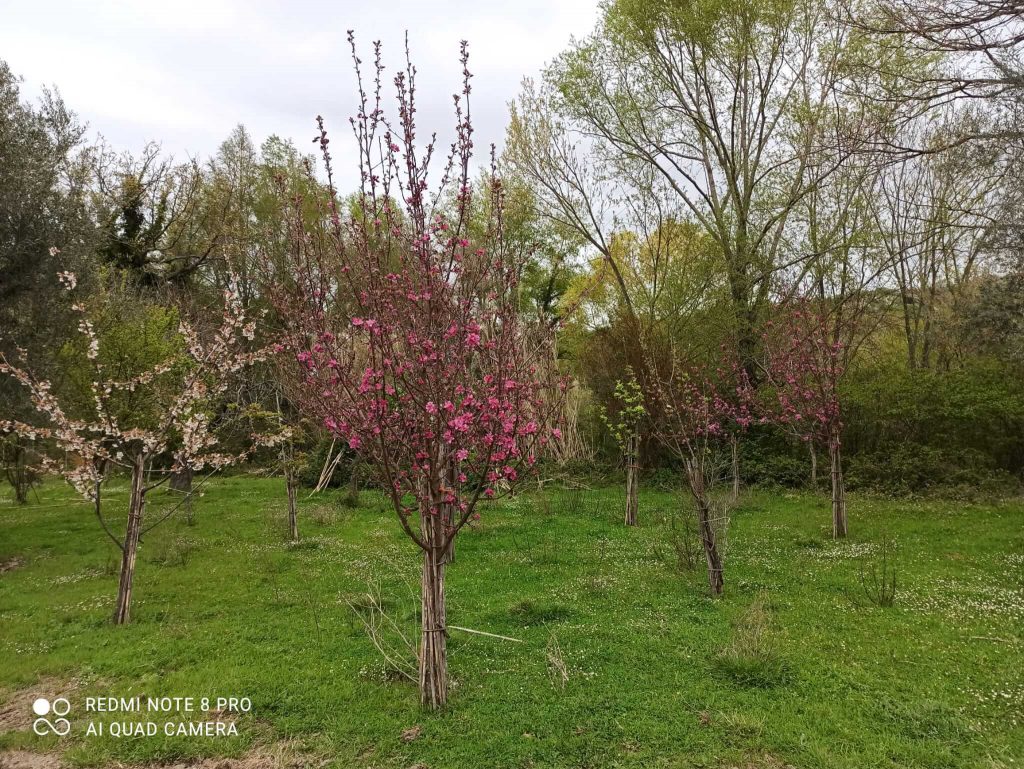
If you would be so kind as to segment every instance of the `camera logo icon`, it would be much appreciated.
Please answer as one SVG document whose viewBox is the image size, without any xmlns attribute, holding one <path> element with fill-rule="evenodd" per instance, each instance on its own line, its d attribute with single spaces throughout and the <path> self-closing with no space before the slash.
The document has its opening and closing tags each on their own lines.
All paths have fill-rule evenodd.
<svg viewBox="0 0 1024 769">
<path fill-rule="evenodd" d="M 69 721 L 65 716 L 70 712 L 71 706 L 69 701 L 65 698 L 61 697 L 54 699 L 52 703 L 45 698 L 40 697 L 33 702 L 32 709 L 37 717 L 33 724 L 33 730 L 37 735 L 42 736 L 51 733 L 61 736 L 65 736 L 70 732 L 71 726 Z M 55 717 L 52 721 L 45 717 L 51 714 Z"/>
</svg>

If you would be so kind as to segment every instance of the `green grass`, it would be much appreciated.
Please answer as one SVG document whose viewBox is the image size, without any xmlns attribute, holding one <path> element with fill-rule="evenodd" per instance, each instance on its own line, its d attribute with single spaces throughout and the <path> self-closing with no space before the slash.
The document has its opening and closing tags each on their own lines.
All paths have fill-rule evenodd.
<svg viewBox="0 0 1024 769">
<path fill-rule="evenodd" d="M 234 755 L 281 743 L 340 767 L 724 767 L 1012 767 L 1024 763 L 1024 504 L 973 505 L 850 497 L 849 541 L 832 543 L 827 500 L 809 495 L 751 492 L 734 513 L 728 539 L 725 598 L 709 600 L 701 571 L 679 571 L 664 516 L 680 504 L 672 494 L 644 492 L 638 529 L 622 527 L 620 492 L 613 488 L 566 496 L 554 491 L 548 506 L 527 495 L 488 505 L 479 524 L 462 535 L 448 577 L 449 623 L 521 639 L 523 644 L 451 631 L 450 663 L 454 684 L 447 712 L 429 715 L 418 708 L 415 687 L 389 673 L 346 601 L 356 601 L 373 585 L 400 626 L 415 623 L 418 556 L 379 497 L 364 492 L 362 506 L 345 510 L 331 495 L 302 501 L 302 545 L 286 544 L 282 483 L 236 476 L 215 483 L 195 505 L 195 526 L 173 519 L 147 536 L 140 552 L 132 625 L 116 629 L 109 622 L 116 585 L 115 553 L 87 506 L 53 482 L 28 507 L 0 504 L 0 565 L 17 556 L 22 565 L 0 575 L 0 733 L 5 705 L 43 686 L 71 692 L 73 731 L 70 738 L 37 737 L 23 728 L 0 734 L 0 749 L 61 750 L 69 762 L 85 765 L 182 761 L 197 756 Z M 236 738 L 85 738 L 84 697 L 90 695 L 250 696 L 254 709 L 238 720 Z M 899 589 L 893 608 L 878 608 L 865 599 L 858 574 L 885 537 L 896 541 Z M 157 494 L 148 512 L 152 519 L 168 502 Z M 126 501 L 124 483 L 108 494 L 112 502 Z M 417 725 L 420 736 L 406 742 L 401 733 Z"/>
</svg>

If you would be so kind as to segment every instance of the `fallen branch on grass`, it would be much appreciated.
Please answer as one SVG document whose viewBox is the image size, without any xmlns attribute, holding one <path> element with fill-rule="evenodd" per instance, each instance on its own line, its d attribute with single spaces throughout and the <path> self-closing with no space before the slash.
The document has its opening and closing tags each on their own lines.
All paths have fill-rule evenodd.
<svg viewBox="0 0 1024 769">
<path fill-rule="evenodd" d="M 451 625 L 447 625 L 447 629 L 456 630 L 473 634 L 519 643 L 524 643 L 523 640 L 497 634 Z"/>
</svg>

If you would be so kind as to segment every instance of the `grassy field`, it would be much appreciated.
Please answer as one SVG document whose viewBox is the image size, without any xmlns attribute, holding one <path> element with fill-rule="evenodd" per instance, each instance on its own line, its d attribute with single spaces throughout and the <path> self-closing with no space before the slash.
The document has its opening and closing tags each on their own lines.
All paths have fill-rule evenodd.
<svg viewBox="0 0 1024 769">
<path fill-rule="evenodd" d="M 359 508 L 345 509 L 330 495 L 302 502 L 302 543 L 286 543 L 282 482 L 238 477 L 217 481 L 196 504 L 194 526 L 175 518 L 143 540 L 131 626 L 116 629 L 109 622 L 117 582 L 115 552 L 87 506 L 60 484 L 47 484 L 30 506 L 0 505 L 0 749 L 62 754 L 67 763 L 96 766 L 183 762 L 203 756 L 290 756 L 295 763 L 341 767 L 809 767 L 863 769 L 870 767 L 1012 767 L 1024 764 L 1024 503 L 980 505 L 850 498 L 850 539 L 833 543 L 826 500 L 811 495 L 750 492 L 736 509 L 728 535 L 725 599 L 709 600 L 702 572 L 678 566 L 665 517 L 680 504 L 675 494 L 643 492 L 638 529 L 622 527 L 618 489 L 524 495 L 489 505 L 478 525 L 460 537 L 448 584 L 450 624 L 521 639 L 522 644 L 452 630 L 449 656 L 454 683 L 449 710 L 433 716 L 418 709 L 415 687 L 386 667 L 357 617 L 369 589 L 401 628 L 415 623 L 417 555 L 377 496 L 366 492 Z M 126 716 L 86 716 L 83 703 L 88 695 L 249 696 L 252 710 L 236 718 L 237 737 L 88 737 L 86 722 L 126 720 Z M 28 706 L 38 693 L 69 696 L 73 731 L 67 738 L 34 736 Z M 877 607 L 866 598 L 861 576 L 879 563 L 884 542 L 895 542 L 898 589 L 894 607 Z M 169 500 L 157 495 L 148 513 L 152 519 Z M 110 498 L 126 500 L 124 484 Z"/>
</svg>

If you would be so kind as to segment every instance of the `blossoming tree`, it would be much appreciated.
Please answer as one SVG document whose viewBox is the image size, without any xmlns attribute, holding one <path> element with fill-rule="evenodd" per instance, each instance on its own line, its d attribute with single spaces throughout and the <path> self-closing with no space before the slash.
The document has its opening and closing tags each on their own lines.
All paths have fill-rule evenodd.
<svg viewBox="0 0 1024 769">
<path fill-rule="evenodd" d="M 476 242 L 470 242 L 468 227 L 472 190 L 470 171 L 472 148 L 466 44 L 462 43 L 463 89 L 455 98 L 456 138 L 434 191 L 427 185 L 435 139 L 420 145 L 416 126 L 415 71 L 406 52 L 407 67 L 394 77 L 398 118 L 392 123 L 382 107 L 382 64 L 379 44 L 375 45 L 375 71 L 371 96 L 365 90 L 352 33 L 349 37 L 360 87 L 359 113 L 351 121 L 360 159 L 360 191 L 343 205 L 338 201 L 327 134 L 320 119 L 316 140 L 322 151 L 329 189 L 321 204 L 325 228 L 302 213 L 309 200 L 294 199 L 292 255 L 278 282 L 277 307 L 288 328 L 281 346 L 298 361 L 293 397 L 300 408 L 344 441 L 373 469 L 390 498 L 401 529 L 422 551 L 422 625 L 419 649 L 420 702 L 431 709 L 445 705 L 447 694 L 445 574 L 457 534 L 477 514 L 478 504 L 513 484 L 560 431 L 542 429 L 565 386 L 545 375 L 549 368 L 538 363 L 551 357 L 547 329 L 521 317 L 518 286 L 526 255 L 503 241 L 503 191 L 492 161 L 486 205 L 489 220 Z"/>
<path fill-rule="evenodd" d="M 147 494 L 184 470 L 220 469 L 237 461 L 246 454 L 219 452 L 214 410 L 235 375 L 263 355 L 246 349 L 254 334 L 255 324 L 247 319 L 233 285 L 224 291 L 223 315 L 218 327 L 208 335 L 163 309 L 146 307 L 129 319 L 119 314 L 109 324 L 111 336 L 104 336 L 101 319 L 111 308 L 75 302 L 80 344 L 70 346 L 66 363 L 67 378 L 79 382 L 74 392 L 65 388 L 59 393 L 47 380 L 34 377 L 29 363 L 0 357 L 0 373 L 11 376 L 26 388 L 44 424 L 32 425 L 17 421 L 0 421 L 0 433 L 16 434 L 28 440 L 51 443 L 70 457 L 60 462 L 40 452 L 43 468 L 61 475 L 92 503 L 99 523 L 122 554 L 114 623 L 125 624 L 130 618 L 136 560 L 141 535 L 168 517 L 169 513 L 144 528 Z M 102 490 L 104 481 L 118 468 L 132 477 L 125 535 L 117 537 L 107 521 Z M 68 293 L 75 294 L 77 280 L 67 271 L 58 276 Z M 258 436 L 256 443 L 275 442 L 280 436 Z M 139 339 L 143 337 L 157 340 L 145 346 Z"/>
<path fill-rule="evenodd" d="M 841 456 L 842 417 L 839 387 L 845 368 L 844 345 L 836 333 L 827 309 L 805 300 L 798 300 L 776 321 L 770 323 L 763 334 L 764 370 L 767 386 L 764 407 L 770 419 L 812 446 L 827 445 L 830 460 L 833 535 L 836 539 L 847 535 L 846 501 Z"/>
<path fill-rule="evenodd" d="M 688 487 L 696 507 L 698 530 L 705 556 L 711 596 L 721 595 L 724 589 L 723 559 L 718 539 L 726 520 L 724 502 L 713 497 L 714 487 L 733 463 L 726 456 L 726 448 L 735 445 L 736 438 L 753 423 L 753 391 L 742 367 L 735 362 L 723 361 L 717 367 L 703 368 L 674 361 L 667 372 L 662 372 L 649 388 L 650 398 L 656 410 L 651 421 L 659 441 L 681 461 L 685 470 Z"/>
</svg>

